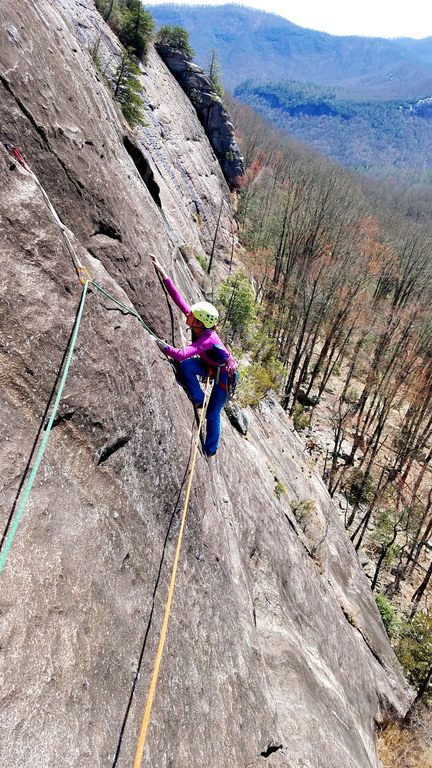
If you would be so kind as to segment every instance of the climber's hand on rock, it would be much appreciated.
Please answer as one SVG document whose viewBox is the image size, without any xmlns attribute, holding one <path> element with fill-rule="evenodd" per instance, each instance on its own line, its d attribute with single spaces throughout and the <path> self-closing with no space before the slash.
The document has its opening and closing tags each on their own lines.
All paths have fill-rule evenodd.
<svg viewBox="0 0 432 768">
<path fill-rule="evenodd" d="M 167 278 L 167 275 L 165 271 L 157 259 L 156 255 L 151 253 L 152 254 L 149 254 L 155 268 L 161 275 L 162 278 L 165 279 Z"/>
<path fill-rule="evenodd" d="M 160 348 L 163 353 L 168 345 L 163 341 L 159 339 L 155 339 L 155 341 L 156 345 Z"/>
</svg>

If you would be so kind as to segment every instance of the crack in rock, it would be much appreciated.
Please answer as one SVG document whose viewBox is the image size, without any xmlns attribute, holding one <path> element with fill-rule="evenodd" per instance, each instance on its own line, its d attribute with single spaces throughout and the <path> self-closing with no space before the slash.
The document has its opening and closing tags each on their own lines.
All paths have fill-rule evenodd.
<svg viewBox="0 0 432 768">
<path fill-rule="evenodd" d="M 385 665 L 379 656 L 374 650 L 371 645 L 367 638 L 359 627 L 356 623 L 354 617 L 348 613 L 348 611 L 341 605 L 341 609 L 346 619 L 351 626 L 358 631 L 368 649 L 377 662 L 378 662 L 383 669 L 387 669 Z"/>
<path fill-rule="evenodd" d="M 119 231 L 112 225 L 100 220 L 98 223 L 98 229 L 92 234 L 92 238 L 98 235 L 103 235 L 111 239 L 117 240 L 122 242 L 122 237 Z"/>
<path fill-rule="evenodd" d="M 56 427 L 63 422 L 66 422 L 72 419 L 75 413 L 75 410 L 70 410 L 72 411 L 68 411 L 63 414 L 59 414 L 54 420 L 52 426 L 52 428 Z"/>
<path fill-rule="evenodd" d="M 267 758 L 272 754 L 278 751 L 283 749 L 283 744 L 277 745 L 270 743 L 267 748 L 267 749 L 261 752 L 260 755 L 262 757 Z"/>
<path fill-rule="evenodd" d="M 20 110 L 38 134 L 42 139 L 49 152 L 53 155 L 62 168 L 66 176 L 78 193 L 82 198 L 82 190 L 83 184 L 77 179 L 72 178 L 71 174 L 65 164 L 57 154 L 52 149 L 49 142 L 46 129 L 38 123 L 32 114 L 26 107 L 22 101 L 17 97 L 13 91 L 9 82 L 4 76 L 0 75 L 0 81 L 5 89 L 5 90 L 9 92 Z M 14 144 L 13 140 L 11 143 Z"/>
<path fill-rule="evenodd" d="M 117 440 L 101 449 L 97 463 L 97 467 L 98 466 L 106 461 L 113 454 L 117 451 L 125 446 L 131 439 L 131 435 L 127 435 L 117 439 Z"/>
<path fill-rule="evenodd" d="M 160 189 L 154 178 L 153 171 L 148 161 L 140 148 L 133 143 L 128 136 L 124 136 L 123 141 L 124 147 L 134 163 L 137 170 L 140 176 L 147 188 L 156 205 L 161 209 L 162 207 L 160 196 Z"/>
</svg>

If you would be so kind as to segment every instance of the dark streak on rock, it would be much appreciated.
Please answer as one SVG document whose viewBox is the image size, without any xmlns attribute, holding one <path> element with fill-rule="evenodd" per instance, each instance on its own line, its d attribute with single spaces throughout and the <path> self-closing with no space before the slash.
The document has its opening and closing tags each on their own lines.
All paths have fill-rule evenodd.
<svg viewBox="0 0 432 768">
<path fill-rule="evenodd" d="M 154 178 L 153 170 L 140 148 L 133 143 L 128 136 L 124 136 L 123 141 L 124 147 L 134 163 L 138 172 L 154 201 L 159 208 L 162 208 L 160 197 L 160 189 Z"/>
<path fill-rule="evenodd" d="M 265 758 L 267 758 L 272 754 L 277 751 L 282 749 L 284 745 L 274 745 L 270 743 L 267 748 L 267 749 L 261 752 L 260 755 L 261 756 Z"/>
<path fill-rule="evenodd" d="M 122 237 L 119 231 L 112 225 L 100 220 L 98 223 L 98 229 L 94 232 L 92 236 L 103 235 L 112 239 L 118 240 L 118 241 L 122 242 Z"/>
<path fill-rule="evenodd" d="M 63 422 L 67 422 L 67 421 L 71 420 L 75 412 L 75 410 L 70 410 L 72 411 L 68 411 L 63 414 L 59 414 L 54 420 L 52 426 L 52 428 L 56 427 Z M 46 425 L 45 428 L 46 430 Z"/>
<path fill-rule="evenodd" d="M 104 447 L 100 452 L 99 458 L 97 462 L 97 467 L 104 462 L 114 453 L 126 445 L 131 439 L 131 435 L 127 435 L 120 438 L 110 445 Z"/>
</svg>

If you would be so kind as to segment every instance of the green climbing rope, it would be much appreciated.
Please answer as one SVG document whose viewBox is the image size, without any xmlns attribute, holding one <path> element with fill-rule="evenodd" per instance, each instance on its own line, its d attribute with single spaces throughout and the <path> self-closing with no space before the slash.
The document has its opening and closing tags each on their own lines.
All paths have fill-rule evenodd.
<svg viewBox="0 0 432 768">
<path fill-rule="evenodd" d="M 37 454 L 34 465 L 17 510 L 14 516 L 0 555 L 0 575 L 2 571 L 14 538 L 25 507 L 33 484 L 41 461 L 45 450 L 51 429 L 56 416 L 61 397 L 68 373 L 77 337 L 86 298 L 89 283 L 87 280 L 84 284 L 80 303 L 66 361 L 52 412 Z"/>
<path fill-rule="evenodd" d="M 127 312 L 138 319 L 143 326 L 153 337 L 157 339 L 159 338 L 146 324 L 139 314 L 129 308 L 116 299 L 112 296 L 106 291 L 102 288 L 92 279 L 91 285 L 96 288 L 111 300 Z"/>
</svg>

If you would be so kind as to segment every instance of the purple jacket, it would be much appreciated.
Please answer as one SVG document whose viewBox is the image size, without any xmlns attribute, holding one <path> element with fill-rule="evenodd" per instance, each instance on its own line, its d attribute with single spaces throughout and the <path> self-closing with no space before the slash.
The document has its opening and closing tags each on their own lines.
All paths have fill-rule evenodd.
<svg viewBox="0 0 432 768">
<path fill-rule="evenodd" d="M 165 354 L 177 361 L 180 362 L 191 357 L 199 355 L 208 366 L 214 366 L 218 367 L 223 371 L 227 363 L 231 361 L 232 357 L 220 339 L 217 333 L 212 329 L 204 329 L 191 344 L 182 349 L 178 349 L 167 346 L 163 350 Z M 170 296 L 182 312 L 187 315 L 191 312 L 191 308 L 185 301 L 173 283 L 170 278 L 165 278 L 164 283 Z"/>
</svg>

